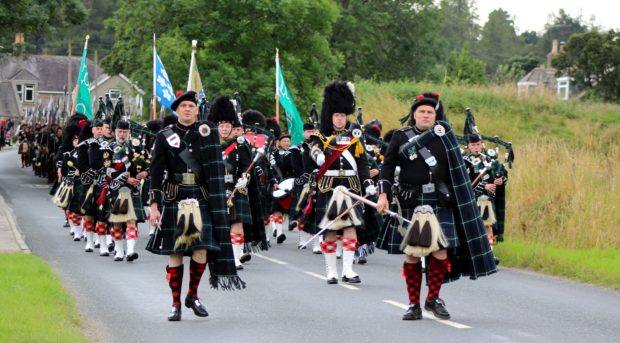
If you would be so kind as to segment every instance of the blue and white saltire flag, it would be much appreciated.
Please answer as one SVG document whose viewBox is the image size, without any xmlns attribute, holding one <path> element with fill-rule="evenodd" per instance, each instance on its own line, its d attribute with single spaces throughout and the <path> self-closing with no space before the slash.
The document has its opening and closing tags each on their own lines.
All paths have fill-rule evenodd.
<svg viewBox="0 0 620 343">
<path fill-rule="evenodd" d="M 171 112 L 176 113 L 171 109 L 171 105 L 175 99 L 175 95 L 170 81 L 167 73 L 156 51 L 155 52 L 154 74 L 155 80 L 155 93 L 157 97 L 157 101 L 162 105 L 169 109 Z"/>
</svg>

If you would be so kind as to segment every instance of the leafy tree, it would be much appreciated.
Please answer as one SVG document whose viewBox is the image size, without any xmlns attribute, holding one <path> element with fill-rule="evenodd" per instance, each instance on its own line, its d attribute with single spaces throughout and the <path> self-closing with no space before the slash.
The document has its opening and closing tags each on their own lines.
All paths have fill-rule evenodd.
<svg viewBox="0 0 620 343">
<path fill-rule="evenodd" d="M 501 9 L 496 9 L 489 14 L 488 20 L 483 27 L 481 37 L 476 54 L 486 65 L 486 71 L 488 75 L 494 74 L 498 66 L 509 61 L 514 55 L 519 53 L 519 42 L 515 31 L 514 22 L 509 13 Z"/>
<path fill-rule="evenodd" d="M 446 66 L 446 83 L 469 84 L 481 84 L 485 83 L 485 66 L 483 62 L 471 55 L 467 46 L 465 46 L 458 52 L 452 52 L 449 56 Z"/>
<path fill-rule="evenodd" d="M 558 14 L 552 14 L 552 20 L 545 25 L 545 33 L 542 35 L 537 43 L 538 55 L 542 58 L 546 58 L 547 54 L 551 51 L 552 41 L 556 39 L 561 42 L 566 42 L 572 34 L 586 32 L 587 28 L 581 17 L 572 18 L 572 17 L 562 9 L 559 9 Z"/>
<path fill-rule="evenodd" d="M 590 91 L 592 95 L 608 101 L 620 102 L 620 32 L 612 30 L 607 32 L 601 32 L 593 31 L 575 34 L 569 38 L 564 50 L 552 61 L 552 65 L 559 70 L 557 74 L 567 73 L 578 86 Z"/>
<path fill-rule="evenodd" d="M 540 65 L 540 59 L 533 53 L 529 53 L 528 55 L 515 57 L 508 62 L 499 66 L 496 71 L 494 78 L 495 82 L 499 83 L 512 82 L 517 81 L 539 65 Z"/>
<path fill-rule="evenodd" d="M 331 42 L 332 47 L 344 55 L 344 64 L 340 72 L 342 78 L 351 79 L 358 77 L 367 79 L 386 80 L 424 78 L 428 76 L 428 72 L 437 62 L 443 50 L 443 41 L 438 35 L 439 10 L 431 0 L 376 1 L 358 0 L 339 1 L 341 16 L 335 24 Z"/>
<path fill-rule="evenodd" d="M 231 94 L 236 91 L 240 92 L 244 108 L 255 108 L 270 116 L 275 112 L 274 94 L 275 80 L 275 49 L 280 48 L 280 60 L 287 83 L 293 94 L 301 113 L 320 97 L 316 90 L 335 75 L 342 62 L 341 57 L 329 48 L 329 38 L 338 15 L 338 7 L 331 0 L 257 0 L 253 1 L 235 0 L 192 0 L 135 2 L 130 0 L 119 0 L 120 7 L 113 17 L 106 22 L 115 30 L 115 44 L 110 54 L 104 61 L 104 67 L 108 73 L 125 73 L 149 93 L 152 86 L 152 34 L 157 33 L 157 50 L 167 70 L 175 89 L 184 89 L 187 81 L 192 38 L 198 40 L 197 61 L 205 91 L 210 100 L 218 94 Z"/>
<path fill-rule="evenodd" d="M 7 47 L 10 46 L 16 33 L 21 33 L 28 34 L 36 32 L 48 32 L 50 29 L 74 26 L 82 23 L 86 19 L 87 11 L 81 0 L 11 0 L 0 2 L 0 38 L 0 44 L 4 47 L 3 51 L 8 51 Z"/>
<path fill-rule="evenodd" d="M 441 35 L 446 41 L 444 56 L 448 56 L 453 52 L 460 51 L 465 45 L 472 46 L 476 44 L 480 31 L 480 27 L 477 23 L 478 19 L 475 9 L 475 0 L 441 0 L 440 4 L 441 14 L 441 23 L 440 31 Z"/>
</svg>

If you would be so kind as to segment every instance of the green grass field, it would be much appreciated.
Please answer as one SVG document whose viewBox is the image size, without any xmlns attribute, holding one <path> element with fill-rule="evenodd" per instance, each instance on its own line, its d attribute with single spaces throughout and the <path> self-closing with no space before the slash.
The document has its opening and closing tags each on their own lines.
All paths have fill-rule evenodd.
<svg viewBox="0 0 620 343">
<path fill-rule="evenodd" d="M 63 286 L 60 280 L 53 272 L 49 266 L 38 257 L 28 254 L 0 254 L 0 312 L 0 342 L 86 342 L 81 322 L 74 300 Z"/>
<path fill-rule="evenodd" d="M 490 136 L 496 135 L 514 144 L 516 158 L 513 169 L 509 169 L 509 181 L 507 187 L 506 227 L 505 242 L 499 245 L 497 252 L 502 259 L 502 265 L 520 267 L 600 285 L 620 290 L 620 105 L 588 102 L 578 100 L 560 101 L 553 92 L 537 93 L 518 97 L 516 85 L 494 86 L 451 86 L 417 82 L 386 82 L 356 81 L 357 106 L 362 106 L 366 122 L 377 117 L 382 121 L 385 130 L 399 127 L 398 119 L 407 114 L 413 100 L 421 91 L 438 91 L 455 132 L 462 135 L 465 108 L 471 107 L 481 133 Z"/>
</svg>

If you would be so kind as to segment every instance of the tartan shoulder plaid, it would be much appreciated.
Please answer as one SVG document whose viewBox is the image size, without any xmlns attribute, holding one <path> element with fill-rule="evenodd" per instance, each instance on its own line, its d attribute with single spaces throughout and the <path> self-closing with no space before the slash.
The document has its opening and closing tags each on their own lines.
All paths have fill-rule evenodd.
<svg viewBox="0 0 620 343">
<path fill-rule="evenodd" d="M 461 276 L 468 276 L 473 279 L 495 273 L 497 270 L 484 226 L 477 206 L 470 179 L 466 169 L 456 137 L 449 123 L 444 121 L 436 122 L 443 126 L 446 132 L 440 138 L 446 149 L 455 199 L 454 212 L 458 236 L 461 244 L 450 256 L 452 265 L 451 270 L 446 276 L 446 281 L 456 280 Z"/>
<path fill-rule="evenodd" d="M 217 127 L 214 123 L 207 121 L 197 123 L 200 136 L 200 147 L 202 170 L 208 178 L 207 188 L 208 192 L 209 212 L 212 218 L 213 236 L 220 245 L 222 251 L 215 256 L 209 256 L 210 281 L 211 287 L 229 290 L 245 288 L 245 284 L 238 275 L 235 267 L 230 238 L 230 229 L 226 204 L 226 191 L 224 179 L 225 167 L 222 158 L 222 148 Z M 209 128 L 207 131 L 205 125 Z"/>
</svg>

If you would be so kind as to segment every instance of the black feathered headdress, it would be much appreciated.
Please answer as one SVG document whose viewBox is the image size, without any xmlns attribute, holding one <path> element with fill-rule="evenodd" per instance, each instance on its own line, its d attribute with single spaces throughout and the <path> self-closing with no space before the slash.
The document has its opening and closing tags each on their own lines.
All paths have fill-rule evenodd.
<svg viewBox="0 0 620 343">
<path fill-rule="evenodd" d="M 323 101 L 321 111 L 321 132 L 324 134 L 332 134 L 333 129 L 332 116 L 335 113 L 340 113 L 351 114 L 355 112 L 356 105 L 355 101 L 353 84 L 349 82 L 335 81 L 325 87 L 323 95 Z"/>
<path fill-rule="evenodd" d="M 211 106 L 209 115 L 207 119 L 213 123 L 226 122 L 233 123 L 237 120 L 237 116 L 234 105 L 231 100 L 228 96 L 218 96 L 213 102 Z"/>
</svg>

